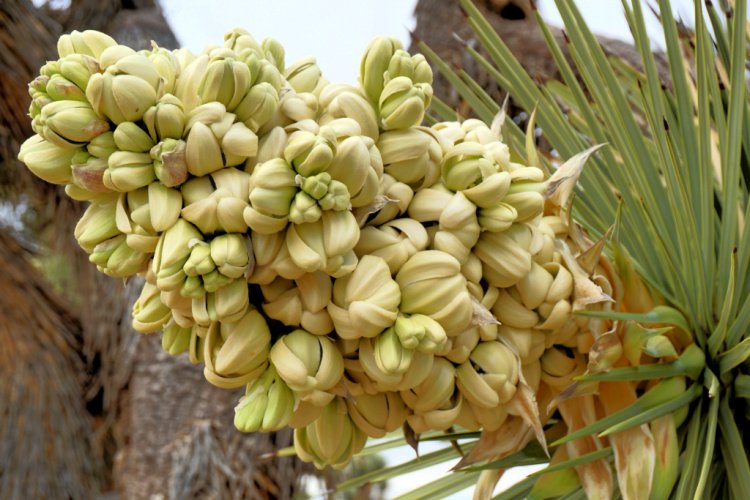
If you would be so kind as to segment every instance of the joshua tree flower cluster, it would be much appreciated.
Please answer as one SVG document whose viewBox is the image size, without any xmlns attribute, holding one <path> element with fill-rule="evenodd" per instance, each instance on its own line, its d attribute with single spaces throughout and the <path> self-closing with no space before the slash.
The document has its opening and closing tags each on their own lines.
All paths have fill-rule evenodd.
<svg viewBox="0 0 750 500">
<path fill-rule="evenodd" d="M 206 381 L 225 389 L 247 387 L 236 408 L 234 423 L 242 432 L 271 431 L 293 426 L 298 456 L 319 466 L 344 466 L 370 437 L 380 437 L 406 424 L 417 433 L 454 427 L 495 431 L 510 422 L 522 422 L 526 429 L 540 429 L 536 398 L 548 402 L 586 367 L 582 357 L 608 329 L 608 323 L 573 316 L 576 309 L 605 307 L 616 292 L 611 268 L 563 210 L 575 175 L 549 177 L 541 168 L 518 163 L 496 127 L 473 119 L 422 126 L 432 95 L 432 72 L 424 57 L 407 53 L 396 39 L 380 37 L 372 41 L 362 58 L 358 85 L 328 83 L 313 58 L 286 65 L 282 45 L 269 38 L 259 43 L 243 29 L 227 32 L 223 45 L 207 47 L 201 54 L 159 48 L 137 52 L 96 31 L 74 32 L 58 40 L 59 60 L 48 62 L 30 85 L 33 136 L 23 144 L 19 157 L 38 177 L 64 186 L 69 197 L 90 202 L 74 233 L 98 269 L 113 277 L 143 276 L 145 285 L 133 309 L 133 328 L 144 333 L 162 332 L 162 347 L 173 356 L 187 351 L 190 361 L 203 364 Z M 607 363 L 607 349 L 600 349 L 600 362 Z"/>
</svg>

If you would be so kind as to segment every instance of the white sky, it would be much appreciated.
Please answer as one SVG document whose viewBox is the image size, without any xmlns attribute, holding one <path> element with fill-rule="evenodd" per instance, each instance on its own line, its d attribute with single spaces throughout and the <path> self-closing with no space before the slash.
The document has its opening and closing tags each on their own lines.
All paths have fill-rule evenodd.
<svg viewBox="0 0 750 500">
<path fill-rule="evenodd" d="M 160 0 L 164 13 L 181 44 L 194 52 L 202 50 L 206 45 L 222 43 L 224 32 L 233 27 L 241 27 L 247 30 L 259 41 L 268 36 L 275 38 L 285 47 L 287 66 L 303 57 L 314 56 L 327 78 L 333 82 L 356 83 L 360 58 L 369 41 L 377 35 L 386 34 L 398 37 L 408 46 L 408 33 L 415 23 L 412 13 L 416 4 L 415 0 L 375 0 L 363 1 L 341 0 L 223 0 L 210 2 L 195 0 Z"/>
<path fill-rule="evenodd" d="M 225 31 L 236 26 L 246 28 L 258 41 L 268 36 L 275 38 L 285 46 L 288 64 L 306 56 L 315 56 L 328 79 L 334 82 L 355 83 L 361 55 L 368 42 L 376 35 L 383 34 L 399 37 L 405 46 L 409 45 L 409 32 L 415 25 L 413 14 L 415 0 L 214 0 L 160 0 L 164 13 L 181 45 L 197 53 L 210 44 L 221 44 Z M 577 4 L 596 32 L 624 40 L 629 40 L 629 31 L 621 11 L 620 0 L 577 0 Z M 552 0 L 540 0 L 539 5 L 544 16 L 553 24 L 562 24 Z M 692 0 L 672 0 L 675 11 L 684 17 L 692 18 Z M 650 19 L 653 27 L 658 26 L 654 19 Z"/>
</svg>

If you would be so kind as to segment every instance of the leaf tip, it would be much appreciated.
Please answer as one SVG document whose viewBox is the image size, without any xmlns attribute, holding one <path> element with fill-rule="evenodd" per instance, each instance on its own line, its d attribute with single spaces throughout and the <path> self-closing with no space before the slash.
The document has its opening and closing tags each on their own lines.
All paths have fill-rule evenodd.
<svg viewBox="0 0 750 500">
<path fill-rule="evenodd" d="M 409 30 L 408 31 L 410 39 L 412 45 L 418 45 L 422 42 L 421 38 L 417 35 L 416 35 L 415 31 Z"/>
<path fill-rule="evenodd" d="M 461 46 L 465 48 L 468 46 L 468 42 L 460 36 L 456 32 L 452 32 L 452 36 Z"/>
</svg>

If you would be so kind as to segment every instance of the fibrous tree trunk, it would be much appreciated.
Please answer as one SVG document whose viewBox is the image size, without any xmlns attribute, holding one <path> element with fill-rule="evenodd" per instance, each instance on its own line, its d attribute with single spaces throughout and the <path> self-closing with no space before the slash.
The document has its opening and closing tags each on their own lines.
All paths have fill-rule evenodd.
<svg viewBox="0 0 750 500">
<path fill-rule="evenodd" d="M 291 432 L 245 435 L 236 431 L 232 424 L 234 407 L 242 391 L 226 391 L 209 385 L 203 378 L 201 370 L 189 363 L 185 356 L 173 358 L 162 352 L 157 335 L 144 336 L 139 343 L 123 417 L 131 423 L 125 446 L 118 462 L 116 476 L 123 481 L 119 489 L 129 498 L 147 498 L 155 492 L 163 492 L 167 498 L 197 498 L 238 499 L 291 498 L 301 470 L 293 457 L 269 460 L 262 458 L 277 449 L 291 445 Z"/>
<path fill-rule="evenodd" d="M 28 254 L 7 231 L 0 229 L 0 269 L 4 270 L 0 283 L 0 398 L 0 498 L 84 498 L 97 489 L 104 465 L 95 449 L 92 416 L 87 412 L 83 393 L 84 365 L 80 355 L 81 325 L 69 312 L 69 307 L 50 288 L 49 284 L 28 261 Z"/>
<path fill-rule="evenodd" d="M 419 0 L 415 9 L 416 21 L 413 40 L 425 42 L 446 62 L 465 71 L 481 85 L 496 102 L 502 103 L 505 96 L 494 81 L 464 49 L 466 43 L 487 57 L 461 10 L 458 0 Z M 530 0 L 474 0 L 477 6 L 527 72 L 539 82 L 561 78 L 546 44 L 543 35 L 534 18 L 534 2 Z M 463 118 L 469 115 L 469 109 L 445 78 L 433 66 L 434 74 L 433 87 L 436 95 L 457 111 Z M 640 67 L 640 58 L 636 49 L 628 43 L 600 36 L 598 39 L 606 53 L 626 60 L 636 67 Z M 661 54 L 655 54 L 662 81 L 668 82 L 668 71 L 665 57 Z M 568 58 L 567 43 L 562 29 L 551 27 L 551 31 Z M 415 52 L 420 49 L 413 43 L 411 50 Z"/>
</svg>

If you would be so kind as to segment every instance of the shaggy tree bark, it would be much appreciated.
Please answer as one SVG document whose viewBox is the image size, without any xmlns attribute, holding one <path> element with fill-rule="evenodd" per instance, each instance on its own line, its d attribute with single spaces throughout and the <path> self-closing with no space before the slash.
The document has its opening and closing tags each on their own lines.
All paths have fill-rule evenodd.
<svg viewBox="0 0 750 500">
<path fill-rule="evenodd" d="M 226 391 L 209 385 L 203 378 L 202 371 L 189 363 L 185 356 L 174 358 L 162 352 L 157 334 L 141 338 L 127 395 L 126 411 L 122 418 L 130 423 L 128 436 L 116 470 L 116 477 L 123 481 L 120 488 L 127 498 L 147 498 L 155 492 L 163 492 L 167 498 L 254 498 L 292 498 L 300 471 L 297 460 L 290 457 L 268 461 L 260 456 L 271 453 L 276 449 L 291 445 L 291 432 L 245 435 L 237 432 L 232 424 L 235 404 L 243 391 Z"/>
<path fill-rule="evenodd" d="M 504 94 L 490 76 L 463 49 L 463 43 L 468 44 L 486 55 L 462 13 L 458 0 L 419 0 L 415 12 L 416 17 L 415 40 L 427 43 L 443 60 L 466 71 L 499 103 L 503 102 Z M 540 82 L 560 78 L 559 74 L 547 48 L 543 35 L 533 16 L 533 2 L 529 0 L 475 0 L 476 4 L 527 72 Z M 435 94 L 459 112 L 464 118 L 470 115 L 468 105 L 461 101 L 458 94 L 433 66 Z M 640 58 L 635 48 L 630 44 L 600 36 L 599 40 L 606 53 L 622 58 L 639 67 Z M 668 83 L 668 73 L 666 60 L 663 55 L 657 54 L 661 79 Z M 568 58 L 565 38 L 561 29 L 552 27 L 551 31 Z M 418 51 L 416 44 L 412 44 L 411 51 Z"/>
<path fill-rule="evenodd" d="M 81 324 L 69 313 L 69 308 L 50 288 L 46 281 L 26 258 L 28 254 L 8 232 L 0 228 L 0 268 L 4 271 L 0 284 L 0 430 L 0 498 L 84 498 L 97 489 L 104 465 L 94 450 L 93 421 L 86 409 L 83 391 L 84 366 L 80 354 Z"/>
<path fill-rule="evenodd" d="M 257 455 L 290 444 L 290 433 L 241 435 L 233 428 L 232 417 L 238 394 L 209 386 L 203 379 L 201 369 L 182 358 L 170 358 L 161 352 L 158 335 L 143 337 L 130 328 L 130 309 L 140 287 L 135 279 L 127 285 L 99 273 L 73 239 L 73 229 L 84 207 L 68 199 L 60 189 L 37 180 L 15 159 L 21 142 L 31 134 L 27 113 L 29 101 L 26 87 L 46 59 L 55 59 L 58 35 L 76 29 L 97 29 L 134 48 L 147 48 L 152 40 L 169 49 L 177 43 L 154 0 L 74 0 L 65 12 L 34 7 L 29 0 L 0 3 L 0 203 L 20 209 L 25 237 L 35 245 L 39 259 L 70 301 L 52 312 L 69 319 L 67 323 L 41 313 L 36 317 L 40 292 L 44 298 L 52 286 L 38 277 L 31 287 L 21 285 L 29 268 L 18 261 L 11 239 L 0 239 L 0 265 L 15 270 L 0 279 L 0 325 L 13 326 L 0 329 L 0 375 L 15 382 L 1 388 L 10 392 L 0 412 L 0 432 L 14 436 L 0 441 L 0 498 L 90 498 L 117 487 L 124 498 L 291 498 L 304 468 L 296 458 L 258 462 Z M 38 454 L 43 442 L 49 443 L 47 454 Z M 70 324 L 77 325 L 77 338 L 69 333 Z M 42 322 L 45 328 L 33 327 L 33 321 Z M 64 482 L 65 489 L 49 487 Z"/>
</svg>

